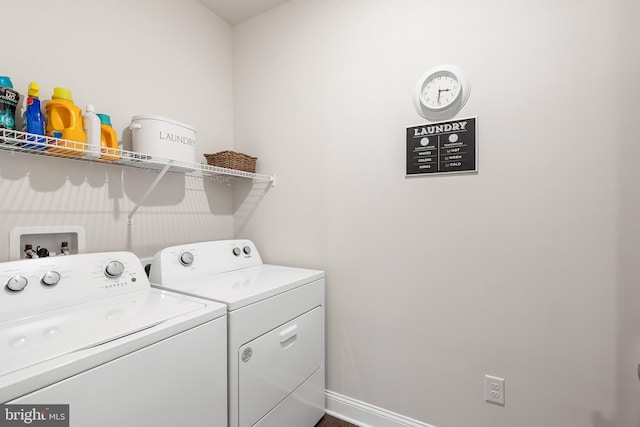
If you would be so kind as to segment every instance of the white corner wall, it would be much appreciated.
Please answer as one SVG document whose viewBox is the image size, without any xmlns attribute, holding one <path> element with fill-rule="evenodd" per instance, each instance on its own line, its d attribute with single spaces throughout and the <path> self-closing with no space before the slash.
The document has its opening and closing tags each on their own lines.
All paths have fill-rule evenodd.
<svg viewBox="0 0 640 427">
<path fill-rule="evenodd" d="M 640 311 L 637 306 L 640 299 L 640 287 L 637 282 L 640 275 L 640 264 L 638 258 L 640 251 L 640 196 L 639 192 L 640 174 L 638 163 L 640 156 L 640 146 L 638 142 L 637 124 L 640 113 L 640 59 L 637 43 L 639 34 L 638 25 L 640 18 L 640 3 L 632 0 L 619 1 L 618 10 L 619 16 L 618 65 L 617 69 L 618 85 L 618 107 L 620 132 L 617 140 L 608 139 L 607 143 L 617 148 L 618 156 L 617 169 L 618 183 L 617 187 L 618 201 L 618 240 L 617 253 L 618 273 L 616 291 L 617 295 L 616 302 L 617 326 L 615 334 L 616 342 L 616 385 L 614 393 L 616 400 L 616 412 L 608 419 L 594 419 L 602 425 L 618 427 L 640 426 L 640 412 L 637 407 L 640 400 L 639 364 L 640 360 Z"/>
<path fill-rule="evenodd" d="M 4 38 L 0 74 L 10 76 L 16 89 L 25 96 L 30 80 L 39 83 L 41 100 L 50 99 L 54 86 L 71 88 L 76 105 L 94 104 L 98 112 L 109 113 L 120 140 L 130 149 L 131 135 L 126 130 L 132 116 L 138 114 L 159 115 L 190 124 L 197 129 L 196 161 L 205 162 L 203 154 L 233 147 L 232 28 L 195 0 L 116 0 L 100 3 L 75 0 L 22 0 L 2 4 Z M 87 251 L 119 250 L 128 249 L 145 258 L 168 245 L 194 241 L 231 237 L 233 232 L 232 196 L 227 186 L 169 173 L 134 216 L 132 226 L 127 225 L 127 216 L 158 173 L 34 156 L 14 155 L 0 152 L 0 241 L 8 242 L 9 231 L 15 226 L 83 225 L 87 234 Z M 8 244 L 0 245 L 0 260 L 8 260 Z"/>
<path fill-rule="evenodd" d="M 638 226 L 636 134 L 630 123 L 638 118 L 637 96 L 630 96 L 615 78 L 622 73 L 632 81 L 638 75 L 637 40 L 638 7 L 625 0 L 510 1 L 360 0 L 295 0 L 234 28 L 235 148 L 258 156 L 260 167 L 278 174 L 278 186 L 267 196 L 243 235 L 256 241 L 267 261 L 327 269 L 327 386 L 330 391 L 437 427 L 612 426 L 627 427 L 640 425 L 637 413 L 638 378 L 635 370 L 640 358 L 637 279 Z M 458 117 L 478 116 L 479 131 L 479 174 L 405 179 L 405 128 L 426 122 L 414 112 L 411 100 L 414 85 L 424 70 L 442 63 L 456 63 L 465 69 L 473 85 L 470 100 Z M 506 379 L 506 406 L 484 403 L 483 377 L 486 373 Z M 627 89 L 638 95 L 637 82 Z"/>
</svg>

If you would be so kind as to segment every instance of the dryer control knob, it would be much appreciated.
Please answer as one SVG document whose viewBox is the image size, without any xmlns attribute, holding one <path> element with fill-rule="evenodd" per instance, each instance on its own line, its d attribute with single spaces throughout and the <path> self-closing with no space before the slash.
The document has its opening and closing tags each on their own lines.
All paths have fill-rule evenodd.
<svg viewBox="0 0 640 427">
<path fill-rule="evenodd" d="M 233 250 L 233 255 L 238 256 L 242 255 L 241 254 L 241 249 L 238 247 L 234 247 Z"/>
<path fill-rule="evenodd" d="M 188 252 L 185 252 L 180 255 L 179 259 L 180 263 L 184 266 L 188 266 L 192 264 L 194 260 L 194 257 L 192 253 Z"/>
<path fill-rule="evenodd" d="M 47 271 L 43 276 L 41 280 L 42 284 L 46 285 L 47 286 L 54 286 L 58 284 L 61 278 L 61 276 L 58 272 L 54 271 Z"/>
<path fill-rule="evenodd" d="M 27 285 L 28 281 L 26 277 L 18 275 L 16 275 L 9 279 L 5 286 L 8 290 L 16 292 L 22 291 Z"/>
<path fill-rule="evenodd" d="M 115 260 L 117 261 L 112 261 L 108 263 L 105 269 L 105 274 L 107 277 L 116 278 L 121 276 L 124 271 L 124 266 L 122 262 Z"/>
<path fill-rule="evenodd" d="M 243 248 L 243 252 L 247 255 L 249 255 L 251 252 L 251 247 L 247 246 L 244 246 Z"/>
</svg>

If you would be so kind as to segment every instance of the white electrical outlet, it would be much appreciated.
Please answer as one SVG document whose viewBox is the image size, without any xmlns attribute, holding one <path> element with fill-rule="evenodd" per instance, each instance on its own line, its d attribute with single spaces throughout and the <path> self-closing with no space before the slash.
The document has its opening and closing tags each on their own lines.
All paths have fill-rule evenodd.
<svg viewBox="0 0 640 427">
<path fill-rule="evenodd" d="M 495 403 L 504 406 L 505 402 L 505 396 L 504 379 L 488 375 L 485 375 L 485 401 Z"/>
</svg>

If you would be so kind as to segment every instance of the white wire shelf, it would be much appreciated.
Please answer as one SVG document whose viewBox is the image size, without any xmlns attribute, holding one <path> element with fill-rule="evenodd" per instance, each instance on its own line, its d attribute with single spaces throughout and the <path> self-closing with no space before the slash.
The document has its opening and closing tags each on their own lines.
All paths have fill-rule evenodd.
<svg viewBox="0 0 640 427">
<path fill-rule="evenodd" d="M 162 178 L 168 171 L 196 177 L 210 177 L 220 181 L 226 181 L 230 179 L 248 179 L 266 184 L 263 194 L 275 183 L 275 175 L 260 174 L 212 166 L 202 163 L 192 163 L 158 157 L 142 153 L 105 147 L 101 147 L 100 153 L 95 153 L 94 158 L 88 157 L 91 153 L 87 144 L 79 142 L 37 135 L 15 130 L 0 129 L 0 150 L 5 151 L 68 159 L 105 164 L 110 164 L 155 171 L 160 173 L 128 215 L 128 224 L 132 224 L 132 218 L 140 206 L 148 198 Z"/>
<path fill-rule="evenodd" d="M 137 152 L 104 147 L 101 147 L 100 159 L 86 157 L 89 153 L 87 144 L 79 142 L 31 134 L 26 132 L 4 129 L 0 129 L 0 150 L 52 157 L 119 165 L 149 170 L 162 170 L 168 165 L 168 172 L 175 172 L 193 176 L 224 178 L 243 178 L 258 181 L 275 183 L 275 176 L 248 172 L 212 166 L 202 163 L 192 163 L 159 157 Z"/>
</svg>

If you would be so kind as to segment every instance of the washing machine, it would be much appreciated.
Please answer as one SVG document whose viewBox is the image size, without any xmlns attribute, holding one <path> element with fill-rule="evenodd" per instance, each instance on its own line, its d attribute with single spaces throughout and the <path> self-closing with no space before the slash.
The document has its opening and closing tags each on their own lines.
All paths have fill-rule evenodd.
<svg viewBox="0 0 640 427">
<path fill-rule="evenodd" d="M 325 276 L 323 271 L 264 264 L 255 245 L 250 240 L 224 240 L 189 244 L 166 248 L 153 257 L 150 267 L 151 286 L 224 303 L 228 311 L 228 381 L 229 427 L 313 427 L 324 414 L 325 365 L 324 360 L 324 298 Z"/>
<path fill-rule="evenodd" d="M 152 288 L 138 258 L 128 251 L 51 257 L 0 263 L 0 402 L 4 405 L 0 415 L 0 422 L 29 417 L 61 416 L 72 427 L 111 427 L 115 426 L 156 427 L 194 426 L 227 427 L 227 393 L 226 306 L 215 302 Z M 50 405 L 64 405 L 61 413 L 48 411 Z"/>
</svg>

